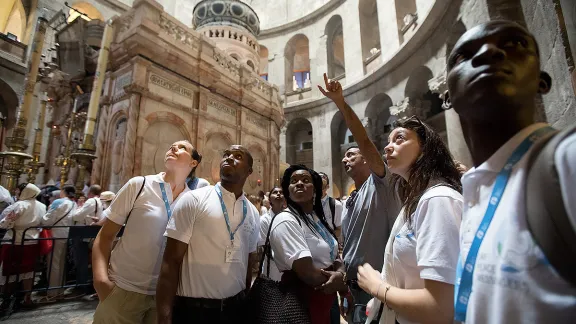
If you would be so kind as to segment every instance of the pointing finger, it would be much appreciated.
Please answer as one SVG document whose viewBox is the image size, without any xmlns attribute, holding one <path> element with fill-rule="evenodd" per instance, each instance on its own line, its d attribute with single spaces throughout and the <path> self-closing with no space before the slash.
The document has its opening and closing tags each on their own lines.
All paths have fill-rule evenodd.
<svg viewBox="0 0 576 324">
<path fill-rule="evenodd" d="M 323 75 L 326 87 L 328 88 L 329 84 L 328 80 L 327 75 L 325 72 Z"/>
<path fill-rule="evenodd" d="M 319 85 L 318 86 L 318 87 L 320 91 L 323 95 L 327 95 L 326 91 Z"/>
</svg>

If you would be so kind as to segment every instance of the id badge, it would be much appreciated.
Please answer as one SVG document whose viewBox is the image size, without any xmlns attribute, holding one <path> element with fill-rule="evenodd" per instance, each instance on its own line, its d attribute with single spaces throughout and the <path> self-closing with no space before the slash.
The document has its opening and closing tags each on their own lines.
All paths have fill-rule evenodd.
<svg viewBox="0 0 576 324">
<path fill-rule="evenodd" d="M 240 247 L 238 246 L 227 246 L 225 252 L 225 262 L 228 263 L 236 263 L 241 261 L 240 256 L 241 256 Z"/>
</svg>

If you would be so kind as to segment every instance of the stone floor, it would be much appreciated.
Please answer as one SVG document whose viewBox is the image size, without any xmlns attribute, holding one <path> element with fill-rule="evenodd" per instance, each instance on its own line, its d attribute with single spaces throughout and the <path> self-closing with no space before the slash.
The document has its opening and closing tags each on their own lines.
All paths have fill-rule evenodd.
<svg viewBox="0 0 576 324">
<path fill-rule="evenodd" d="M 88 324 L 92 323 L 93 315 L 97 305 L 97 301 L 88 302 L 86 301 L 78 300 L 76 301 L 60 302 L 56 304 L 48 304 L 32 310 L 23 311 L 19 311 L 11 315 L 9 318 L 2 320 L 2 323 L 11 324 Z M 341 324 L 346 324 L 345 320 L 341 318 Z"/>
<path fill-rule="evenodd" d="M 88 324 L 92 323 L 93 315 L 97 305 L 97 301 L 88 302 L 80 300 L 75 301 L 61 302 L 54 304 L 48 304 L 32 310 L 21 310 L 13 314 L 8 318 L 2 321 L 3 323 L 12 324 Z"/>
</svg>

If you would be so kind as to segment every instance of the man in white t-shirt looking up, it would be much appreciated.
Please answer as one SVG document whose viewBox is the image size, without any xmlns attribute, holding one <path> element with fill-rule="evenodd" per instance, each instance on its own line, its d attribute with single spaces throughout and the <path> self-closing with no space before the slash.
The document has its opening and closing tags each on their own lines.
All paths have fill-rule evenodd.
<svg viewBox="0 0 576 324">
<path fill-rule="evenodd" d="M 509 21 L 491 21 L 468 30 L 457 42 L 449 58 L 447 80 L 449 92 L 445 103 L 448 109 L 453 107 L 459 116 L 466 141 L 470 149 L 474 166 L 462 176 L 464 208 L 460 234 L 461 253 L 455 289 L 455 319 L 468 323 L 573 323 L 576 316 L 576 289 L 560 276 L 536 243 L 527 225 L 526 206 L 526 175 L 528 158 L 533 142 L 550 131 L 546 124 L 536 122 L 536 96 L 550 91 L 551 77 L 540 69 L 540 53 L 534 37 L 524 27 Z M 576 224 L 576 204 L 573 198 L 576 187 L 576 134 L 571 134 L 556 147 L 554 158 L 565 209 L 572 224 Z"/>
<path fill-rule="evenodd" d="M 225 151 L 220 166 L 220 182 L 213 186 L 202 188 L 185 195 L 176 205 L 166 230 L 167 243 L 163 259 L 157 291 L 158 324 L 197 323 L 210 324 L 215 323 L 243 323 L 242 315 L 245 292 L 250 288 L 252 276 L 251 270 L 255 260 L 260 228 L 258 211 L 245 196 L 243 190 L 246 179 L 252 172 L 253 159 L 248 150 L 240 145 L 233 145 Z"/>
</svg>

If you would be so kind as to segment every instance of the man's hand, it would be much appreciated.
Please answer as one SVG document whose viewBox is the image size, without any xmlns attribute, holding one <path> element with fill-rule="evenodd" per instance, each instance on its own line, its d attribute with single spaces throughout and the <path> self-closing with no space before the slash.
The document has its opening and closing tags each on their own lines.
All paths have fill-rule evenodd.
<svg viewBox="0 0 576 324">
<path fill-rule="evenodd" d="M 330 294 L 334 293 L 338 291 L 347 292 L 348 288 L 343 280 L 343 274 L 338 271 L 328 271 L 321 269 L 321 273 L 329 279 L 320 286 L 315 289 L 318 290 L 322 290 L 326 294 Z"/>
<path fill-rule="evenodd" d="M 95 281 L 94 283 L 94 287 L 101 302 L 105 300 L 110 294 L 114 288 L 115 286 L 114 282 L 113 282 L 108 279 L 107 280 L 101 281 Z"/>
<path fill-rule="evenodd" d="M 323 74 L 326 88 L 326 91 L 322 86 L 318 85 L 318 87 L 322 94 L 330 99 L 336 103 L 345 101 L 344 100 L 343 93 L 341 84 L 337 81 L 333 80 L 328 80 L 326 73 Z"/>
</svg>

